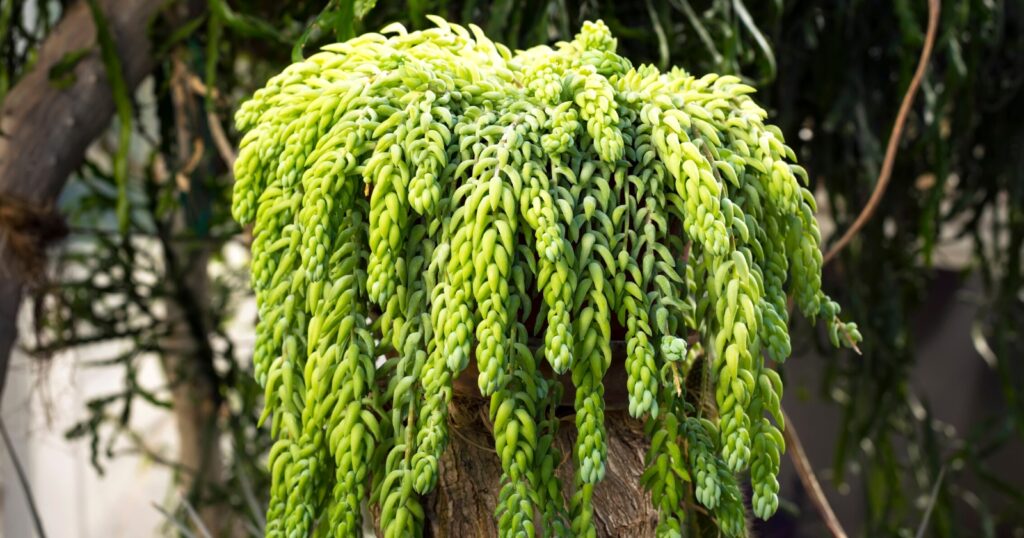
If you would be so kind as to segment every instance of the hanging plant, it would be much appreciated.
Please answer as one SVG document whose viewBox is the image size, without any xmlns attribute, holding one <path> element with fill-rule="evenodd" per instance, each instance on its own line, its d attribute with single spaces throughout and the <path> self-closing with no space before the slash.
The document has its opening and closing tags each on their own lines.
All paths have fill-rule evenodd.
<svg viewBox="0 0 1024 538">
<path fill-rule="evenodd" d="M 447 414 L 456 378 L 474 361 L 479 392 L 490 399 L 490 418 L 503 473 L 496 517 L 500 535 L 594 535 L 591 493 L 605 473 L 604 385 L 613 339 L 622 333 L 629 413 L 645 422 L 651 443 L 642 482 L 653 494 L 661 533 L 680 534 L 688 498 L 700 502 L 727 536 L 745 533 L 745 510 L 736 475 L 750 470 L 753 513 L 764 519 L 776 511 L 783 422 L 780 378 L 765 362 L 789 356 L 787 296 L 809 319 L 825 321 L 834 345 L 856 345 L 857 327 L 839 320 L 839 306 L 822 293 L 820 239 L 806 173 L 765 113 L 749 96 L 755 90 L 734 77 L 639 68 L 615 53 L 616 41 L 602 22 L 587 23 L 572 42 L 514 53 L 487 39 L 477 27 L 462 28 L 435 17 L 436 28 L 410 33 L 397 25 L 338 44 L 285 69 L 239 109 L 236 126 L 246 133 L 235 169 L 234 217 L 241 223 L 254 222 L 252 276 L 260 313 L 254 359 L 255 375 L 266 391 L 264 419 L 270 418 L 275 442 L 268 461 L 273 474 L 267 536 L 359 535 L 363 501 L 377 505 L 384 536 L 419 535 L 425 513 L 418 497 L 432 491 L 448 438 Z M 564 378 L 575 388 L 575 481 L 567 500 L 553 470 L 562 459 L 553 443 Z"/>
</svg>

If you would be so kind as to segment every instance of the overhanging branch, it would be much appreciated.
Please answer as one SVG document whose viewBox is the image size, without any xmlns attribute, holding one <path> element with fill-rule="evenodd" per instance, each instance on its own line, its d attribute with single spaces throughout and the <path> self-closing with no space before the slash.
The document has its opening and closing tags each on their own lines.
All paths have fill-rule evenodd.
<svg viewBox="0 0 1024 538">
<path fill-rule="evenodd" d="M 114 102 L 104 63 L 100 57 L 94 20 L 85 1 L 79 1 L 71 5 L 40 47 L 37 62 L 7 94 L 0 109 L 0 198 L 17 201 L 41 214 L 51 211 L 70 174 L 81 164 L 87 147 L 107 128 L 114 110 Z M 133 90 L 156 65 L 150 40 L 151 23 L 161 10 L 179 8 L 184 11 L 175 20 L 184 21 L 196 11 L 183 2 L 168 3 L 161 0 L 100 0 L 100 4 L 116 43 L 127 86 Z M 3 390 L 11 350 L 17 337 L 16 322 L 25 282 L 24 272 L 16 270 L 20 264 L 6 241 L 0 241 L 0 396 Z M 90 50 L 73 68 L 73 83 L 65 87 L 51 84 L 49 70 L 71 52 Z M 15 229 L 6 232 L 19 235 L 27 231 Z"/>
</svg>

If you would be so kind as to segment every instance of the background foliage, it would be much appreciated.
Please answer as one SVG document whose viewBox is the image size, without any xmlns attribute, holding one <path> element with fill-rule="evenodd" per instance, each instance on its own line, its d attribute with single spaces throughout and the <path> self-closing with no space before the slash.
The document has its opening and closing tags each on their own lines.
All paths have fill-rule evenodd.
<svg viewBox="0 0 1024 538">
<path fill-rule="evenodd" d="M 480 25 L 491 38 L 515 48 L 570 38 L 586 19 L 605 19 L 633 64 L 679 65 L 693 72 L 736 73 L 758 88 L 758 97 L 796 150 L 840 232 L 853 220 L 872 191 L 891 124 L 923 43 L 926 4 L 909 0 L 837 0 L 833 1 L 651 0 L 628 2 L 555 0 L 443 1 L 319 1 L 210 0 L 199 17 L 166 36 L 153 24 L 158 61 L 151 83 L 134 95 L 119 95 L 119 118 L 74 178 L 61 202 L 73 234 L 59 252 L 51 282 L 36 293 L 38 332 L 28 345 L 40 355 L 101 341 L 122 342 L 122 352 L 95 366 L 123 371 L 125 390 L 89 403 L 87 418 L 68 435 L 90 441 L 97 469 L 127 441 L 144 452 L 145 442 L 126 425 L 139 400 L 174 409 L 173 384 L 209 380 L 219 430 L 230 441 L 224 481 L 194 481 L 188 501 L 197 506 L 222 506 L 253 527 L 259 527 L 266 471 L 258 464 L 268 445 L 267 435 L 254 424 L 262 405 L 247 360 L 225 329 L 248 295 L 245 268 L 235 255 L 247 238 L 230 220 L 230 159 L 218 132 L 225 128 L 231 144 L 238 142 L 229 118 L 242 100 L 293 59 L 317 46 L 398 20 L 410 28 L 427 27 L 426 13 Z M 1016 485 L 1003 482 L 987 460 L 1003 443 L 1024 435 L 1024 406 L 1021 402 L 1024 305 L 1021 259 L 1024 242 L 1024 129 L 1016 118 L 1024 105 L 1024 6 L 1014 1 L 966 0 L 944 3 L 935 53 L 905 130 L 891 184 L 876 216 L 830 267 L 825 286 L 864 333 L 863 356 L 842 355 L 828 361 L 820 395 L 843 409 L 842 435 L 835 440 L 834 481 L 862 480 L 867 497 L 864 535 L 906 535 L 920 522 L 921 504 L 944 468 L 929 533 L 939 536 L 993 535 L 1024 523 L 1024 498 Z M 934 278 L 935 248 L 956 238 L 970 238 L 973 259 L 960 276 L 979 275 L 985 288 L 972 336 L 999 376 L 1004 412 L 953 438 L 937 432 L 929 415 L 915 414 L 918 398 L 907 379 L 913 366 L 929 359 L 915 353 L 914 325 Z M 69 2 L 0 0 L 0 98 L 32 62 L 34 53 Z M 185 368 L 166 344 L 184 322 L 175 309 L 203 322 L 185 329 L 199 351 Z M 141 387 L 136 377 L 143 360 L 162 362 L 172 383 L 165 387 Z M 74 53 L 50 73 L 53 85 L 73 77 Z M 793 322 L 808 349 L 822 339 L 801 321 Z M 189 284 L 196 271 L 211 275 L 206 294 Z M 119 70 L 116 56 L 108 54 L 108 69 Z M 856 477 L 846 472 L 854 462 L 862 469 Z"/>
</svg>

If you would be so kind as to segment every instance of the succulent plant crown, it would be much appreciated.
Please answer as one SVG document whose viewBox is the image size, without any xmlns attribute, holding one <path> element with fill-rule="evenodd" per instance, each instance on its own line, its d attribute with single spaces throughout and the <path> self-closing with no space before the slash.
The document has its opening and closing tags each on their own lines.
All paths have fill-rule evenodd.
<svg viewBox="0 0 1024 538">
<path fill-rule="evenodd" d="M 496 516 L 500 535 L 595 535 L 591 494 L 605 473 L 604 378 L 611 362 L 612 325 L 624 327 L 629 413 L 645 422 L 651 441 L 643 483 L 653 494 L 661 534 L 679 535 L 691 494 L 730 536 L 745 533 L 745 509 L 736 474 L 750 471 L 753 513 L 767 519 L 778 507 L 782 381 L 765 360 L 783 361 L 790 353 L 787 301 L 790 295 L 806 317 L 826 323 L 834 345 L 855 345 L 861 335 L 822 291 L 820 238 L 806 172 L 739 78 L 635 66 L 616 53 L 616 41 L 602 21 L 587 22 L 573 41 L 513 53 L 472 26 L 464 28 L 433 17 L 436 28 L 411 33 L 396 25 L 334 45 L 283 70 L 239 109 L 235 123 L 245 134 L 235 168 L 234 216 L 241 224 L 253 222 L 252 279 L 260 311 L 254 357 L 255 375 L 266 391 L 265 412 L 276 440 L 269 459 L 272 475 L 268 536 L 360 535 L 362 502 L 377 503 L 384 536 L 420 535 L 425 514 L 419 497 L 433 490 L 448 436 L 447 415 L 455 378 L 475 360 L 480 392 L 488 398 L 503 481 Z M 552 471 L 562 460 L 553 444 L 562 381 L 538 368 L 542 360 L 570 378 L 575 390 L 574 484 L 565 489 Z M 538 351 L 527 345 L 531 336 L 544 340 Z"/>
</svg>

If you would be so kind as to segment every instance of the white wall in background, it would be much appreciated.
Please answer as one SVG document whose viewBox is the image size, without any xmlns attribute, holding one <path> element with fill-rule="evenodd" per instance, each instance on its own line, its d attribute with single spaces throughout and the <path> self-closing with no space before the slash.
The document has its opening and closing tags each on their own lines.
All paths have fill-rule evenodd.
<svg viewBox="0 0 1024 538">
<path fill-rule="evenodd" d="M 135 455 L 101 460 L 106 472 L 102 477 L 89 465 L 90 451 L 87 441 L 68 442 L 63 433 L 86 414 L 85 403 L 89 398 L 120 390 L 123 380 L 119 368 L 88 368 L 84 362 L 99 356 L 111 356 L 108 349 L 89 349 L 57 356 L 44 366 L 22 353 L 14 355 L 2 404 L 2 416 L 14 441 L 18 455 L 28 475 L 49 538 L 140 537 L 156 535 L 165 520 L 152 504 L 163 505 L 172 492 L 170 471 Z M 0 515 L 0 536 L 11 538 L 28 538 L 36 535 L 26 504 L 7 452 L 4 448 L 0 453 Z M 176 451 L 173 416 L 139 400 L 133 411 L 133 422 L 146 437 L 151 449 L 172 456 Z M 145 385 L 159 385 L 163 380 L 158 367 L 144 368 L 141 377 Z"/>
</svg>

